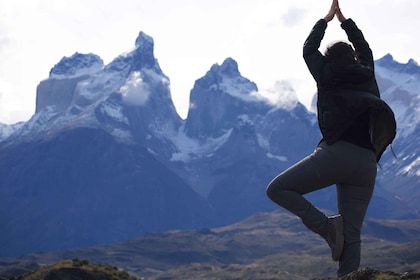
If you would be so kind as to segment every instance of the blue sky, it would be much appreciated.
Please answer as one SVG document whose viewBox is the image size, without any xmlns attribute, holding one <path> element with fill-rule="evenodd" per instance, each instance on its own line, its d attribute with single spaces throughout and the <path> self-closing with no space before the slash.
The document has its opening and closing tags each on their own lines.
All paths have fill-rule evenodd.
<svg viewBox="0 0 420 280">
<path fill-rule="evenodd" d="M 188 107 L 189 93 L 197 79 L 203 76 L 214 63 L 222 63 L 225 58 L 231 57 L 237 61 L 242 75 L 255 82 L 261 90 L 273 88 L 277 81 L 287 80 L 292 84 L 301 102 L 308 105 L 315 90 L 315 85 L 305 66 L 301 53 L 302 44 L 315 22 L 326 14 L 331 4 L 329 0 L 183 0 L 30 0 L 0 0 L 0 122 L 9 124 L 29 119 L 35 110 L 36 87 L 40 81 L 48 78 L 49 70 L 64 56 L 70 56 L 76 52 L 98 54 L 106 64 L 119 55 L 131 49 L 139 32 L 143 31 L 155 40 L 155 55 L 164 73 L 170 78 L 172 97 L 180 115 L 185 118 Z M 344 15 L 353 18 L 364 33 L 372 48 L 376 60 L 390 52 L 398 62 L 406 63 L 410 58 L 420 62 L 420 37 L 418 32 L 420 4 L 419 0 L 341 0 L 340 4 Z M 329 24 L 321 49 L 329 42 L 347 38 L 335 20 Z"/>
</svg>

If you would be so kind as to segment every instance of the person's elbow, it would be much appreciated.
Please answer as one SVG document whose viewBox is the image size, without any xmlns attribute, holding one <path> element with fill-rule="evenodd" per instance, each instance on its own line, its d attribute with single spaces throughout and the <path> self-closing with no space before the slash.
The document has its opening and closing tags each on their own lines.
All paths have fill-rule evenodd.
<svg viewBox="0 0 420 280">
<path fill-rule="evenodd" d="M 302 56 L 305 61 L 307 62 L 312 60 L 312 58 L 316 52 L 312 51 L 314 50 L 303 48 Z"/>
<path fill-rule="evenodd" d="M 304 57 L 309 57 L 315 53 L 317 52 L 318 48 L 317 48 L 310 44 L 305 43 L 303 47 L 303 57 L 306 58 Z"/>
</svg>

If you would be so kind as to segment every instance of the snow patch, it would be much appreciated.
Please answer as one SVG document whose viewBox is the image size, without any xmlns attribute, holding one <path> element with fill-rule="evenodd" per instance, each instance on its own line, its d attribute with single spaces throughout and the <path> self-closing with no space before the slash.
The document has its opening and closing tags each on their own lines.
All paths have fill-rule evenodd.
<svg viewBox="0 0 420 280">
<path fill-rule="evenodd" d="M 198 108 L 196 107 L 198 107 L 196 103 L 190 101 L 189 110 L 193 110 Z"/>
<path fill-rule="evenodd" d="M 154 84 L 163 84 L 167 86 L 169 86 L 170 83 L 168 78 L 157 73 L 154 70 L 150 69 L 143 69 L 142 72 L 148 78 L 148 82 Z"/>
<path fill-rule="evenodd" d="M 75 96 L 76 103 L 79 103 L 78 101 L 82 96 L 80 103 L 84 106 L 86 106 L 86 101 L 91 104 L 101 99 L 105 100 L 108 96 L 112 93 L 118 92 L 121 87 L 121 85 L 125 82 L 122 74 L 115 72 L 110 72 L 104 71 L 99 74 L 101 75 L 96 75 L 90 79 L 85 80 L 78 83 L 76 90 L 76 98 Z"/>
<path fill-rule="evenodd" d="M 121 123 L 127 124 L 128 126 L 129 122 L 128 119 L 126 117 L 123 112 L 123 108 L 122 107 L 115 104 L 108 104 L 104 106 L 101 106 L 100 108 L 100 112 L 104 114 Z"/>
<path fill-rule="evenodd" d="M 382 98 L 388 103 L 394 112 L 397 123 L 397 137 L 401 137 L 404 138 L 410 136 L 418 126 L 420 119 L 420 95 L 418 95 L 418 89 L 420 85 L 420 77 L 417 75 L 404 72 L 400 72 L 382 67 L 376 67 L 376 73 L 379 78 L 385 79 L 387 86 L 381 93 Z"/>
<path fill-rule="evenodd" d="M 177 136 L 171 139 L 175 146 L 177 147 L 178 151 L 172 154 L 171 161 L 178 161 L 187 162 L 193 159 L 197 158 L 210 157 L 214 154 L 211 153 L 216 150 L 224 144 L 229 138 L 232 132 L 232 128 L 226 132 L 221 136 L 217 138 L 211 138 L 207 139 L 205 143 L 199 143 L 199 141 L 193 139 L 188 137 L 183 131 L 183 127 L 181 127 Z"/>
<path fill-rule="evenodd" d="M 5 125 L 7 124 L 0 123 L 0 142 L 7 138 L 21 128 L 25 123 L 23 122 L 18 122 L 18 123 L 10 125 Z"/>
<path fill-rule="evenodd" d="M 253 102 L 260 101 L 258 97 L 254 95 L 255 89 L 254 84 L 250 83 L 247 81 L 242 77 L 237 77 L 233 78 L 223 77 L 223 79 L 222 83 L 218 86 L 220 90 L 234 97 L 242 100 L 248 102 Z M 216 87 L 216 85 L 212 86 Z"/>
<path fill-rule="evenodd" d="M 130 131 L 117 128 L 113 128 L 108 130 L 107 131 L 119 141 L 130 144 L 131 143 L 135 142 L 134 141 L 130 132 Z"/>
<path fill-rule="evenodd" d="M 277 156 L 270 153 L 268 153 L 265 155 L 269 158 L 276 159 L 280 161 L 284 162 L 288 161 L 288 158 L 284 156 Z"/>
<path fill-rule="evenodd" d="M 407 174 L 415 176 L 420 176 L 420 157 L 418 157 L 414 160 L 408 165 L 402 169 L 398 172 L 398 175 Z"/>
<path fill-rule="evenodd" d="M 257 136 L 257 140 L 260 147 L 267 151 L 268 150 L 269 150 L 270 145 L 268 140 L 260 134 L 255 135 Z"/>
<path fill-rule="evenodd" d="M 47 106 L 40 112 L 35 114 L 27 123 L 26 127 L 31 130 L 42 129 L 43 126 L 52 119 L 58 115 L 57 111 L 54 106 Z"/>
<path fill-rule="evenodd" d="M 394 83 L 395 87 L 393 88 L 397 88 L 401 90 L 404 90 L 412 94 L 413 96 L 414 97 L 418 91 L 418 85 L 420 81 L 420 79 L 418 75 L 414 75 L 402 72 L 403 73 L 393 71 L 392 69 L 389 69 L 381 67 L 376 67 L 375 70 L 375 74 L 380 77 L 390 80 Z"/>
<path fill-rule="evenodd" d="M 59 74 L 51 73 L 50 76 L 51 79 L 70 79 L 87 75 L 93 75 L 103 69 L 103 64 L 98 62 L 88 67 L 81 68 L 77 69 L 75 69 L 70 73 L 63 74 Z"/>
<path fill-rule="evenodd" d="M 268 151 L 270 150 L 270 144 L 268 140 L 260 134 L 257 134 L 257 140 L 259 145 L 263 150 Z M 288 160 L 289 159 L 285 156 L 278 156 L 273 154 L 267 151 L 266 156 L 269 158 L 278 160 L 283 162 L 287 162 Z"/>
<path fill-rule="evenodd" d="M 401 137 L 404 138 L 411 135 L 417 127 L 420 120 L 420 113 L 418 108 L 409 108 L 400 102 L 394 102 L 391 107 L 395 115 L 396 120 L 397 124 L 397 137 Z"/>
<path fill-rule="evenodd" d="M 76 93 L 76 100 L 78 97 L 82 97 L 88 101 L 89 103 L 94 101 L 102 96 L 103 92 L 102 91 L 94 90 L 90 90 L 92 80 L 85 80 L 80 82 L 79 82 L 77 86 L 75 91 Z"/>
</svg>

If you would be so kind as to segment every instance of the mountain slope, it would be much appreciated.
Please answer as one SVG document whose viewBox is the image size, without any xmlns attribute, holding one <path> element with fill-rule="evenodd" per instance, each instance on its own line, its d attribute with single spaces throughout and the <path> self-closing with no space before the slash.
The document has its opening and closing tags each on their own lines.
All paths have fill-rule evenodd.
<svg viewBox="0 0 420 280">
<path fill-rule="evenodd" d="M 396 157 L 393 157 L 391 153 L 386 154 L 382 162 L 383 166 L 383 171 L 378 172 L 378 180 L 386 191 L 394 195 L 404 204 L 413 209 L 416 214 L 420 213 L 420 207 L 418 203 L 420 196 L 420 174 L 419 170 L 420 164 L 420 153 L 418 144 L 420 140 L 420 113 L 418 109 L 420 106 L 420 97 L 418 90 L 420 83 L 420 67 L 415 61 L 411 60 L 406 64 L 402 64 L 395 61 L 390 54 L 375 62 L 377 65 L 376 71 L 381 92 L 382 98 L 388 102 L 394 111 L 397 122 L 397 136 L 393 144 Z"/>
<path fill-rule="evenodd" d="M 136 48 L 131 52 L 120 56 L 103 68 L 98 56 L 76 54 L 69 58 L 64 58 L 51 70 L 49 79 L 41 82 L 37 90 L 37 110 L 34 116 L 0 142 L 0 222 L 3 226 L 0 236 L 0 256 L 17 255 L 33 251 L 44 251 L 120 241 L 129 239 L 151 231 L 159 231 L 172 228 L 193 228 L 213 223 L 214 217 L 212 208 L 188 186 L 182 178 L 167 167 L 164 160 L 173 153 L 173 146 L 167 138 L 176 133 L 181 124 L 170 97 L 168 78 L 162 72 L 153 55 L 153 39 L 141 32 L 136 41 Z"/>
<path fill-rule="evenodd" d="M 292 107 L 281 103 L 274 104 L 260 93 L 254 83 L 241 76 L 236 61 L 228 57 L 221 65 L 216 64 L 201 78 L 196 81 L 190 97 L 191 108 L 181 133 L 190 141 L 195 141 L 199 147 L 209 147 L 209 149 L 188 150 L 188 157 L 172 157 L 175 166 L 188 166 L 188 168 L 178 168 L 177 172 L 187 179 L 192 188 L 206 198 L 215 209 L 220 225 L 227 224 L 240 220 L 258 211 L 271 210 L 277 208 L 266 198 L 265 189 L 268 183 L 278 172 L 310 153 L 320 137 L 311 114 L 298 102 L 295 92 L 288 93 L 296 100 Z M 183 147 L 178 148 L 181 153 Z"/>
<path fill-rule="evenodd" d="M 16 255 L 33 251 L 45 251 L 107 243 L 130 239 L 150 231 L 159 231 L 174 228 L 194 228 L 203 226 L 212 221 L 212 211 L 202 199 L 178 176 L 166 168 L 144 148 L 122 146 L 106 133 L 100 130 L 80 128 L 64 132 L 52 140 L 21 145 L 9 153 L 3 153 L 0 163 L 0 178 L 3 186 L 0 191 L 0 221 L 2 225 L 0 244 L 2 257 L 7 254 Z"/>
<path fill-rule="evenodd" d="M 0 222 L 5 227 L 0 233 L 0 256 L 12 256 L 42 250 L 53 250 L 124 241 L 151 231 L 222 226 L 236 222 L 257 212 L 274 210 L 278 207 L 265 196 L 265 189 L 270 180 L 277 174 L 312 152 L 321 138 L 314 114 L 309 112 L 298 100 L 293 89 L 286 81 L 278 82 L 268 95 L 261 92 L 255 83 L 242 76 L 235 60 L 228 58 L 220 65 L 214 64 L 204 76 L 198 79 L 191 91 L 190 110 L 186 120 L 182 120 L 177 113 L 171 99 L 169 78 L 163 73 L 153 53 L 154 43 L 152 38 L 140 31 L 133 50 L 119 56 L 106 66 L 98 55 L 77 53 L 70 57 L 64 58 L 53 67 L 47 80 L 41 81 L 37 89 L 37 106 L 35 115 L 27 122 L 9 126 L 0 125 Z M 419 218 L 418 155 L 418 106 L 419 67 L 412 60 L 407 64 L 399 64 L 387 56 L 377 62 L 378 81 L 384 97 L 395 110 L 398 122 L 398 135 L 394 144 L 397 160 L 388 152 L 384 154 L 372 202 L 367 215 L 379 218 Z M 335 192 L 330 188 L 307 196 L 315 205 L 334 213 L 336 209 Z"/>
</svg>

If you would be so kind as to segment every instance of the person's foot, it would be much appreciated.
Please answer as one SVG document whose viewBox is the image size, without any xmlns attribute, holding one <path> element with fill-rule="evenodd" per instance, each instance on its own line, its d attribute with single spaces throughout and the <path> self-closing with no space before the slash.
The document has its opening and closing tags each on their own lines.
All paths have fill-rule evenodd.
<svg viewBox="0 0 420 280">
<path fill-rule="evenodd" d="M 340 258 L 343 250 L 344 244 L 343 224 L 343 220 L 342 216 L 339 214 L 334 216 L 328 217 L 328 224 L 329 229 L 328 234 L 326 238 L 326 240 L 328 244 L 331 249 L 332 259 L 337 262 Z"/>
</svg>

